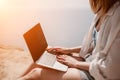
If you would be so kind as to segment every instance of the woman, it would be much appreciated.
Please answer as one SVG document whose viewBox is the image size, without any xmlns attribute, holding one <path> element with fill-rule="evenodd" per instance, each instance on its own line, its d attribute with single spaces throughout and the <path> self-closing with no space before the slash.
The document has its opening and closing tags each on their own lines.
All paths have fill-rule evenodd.
<svg viewBox="0 0 120 80">
<path fill-rule="evenodd" d="M 69 66 L 69 68 L 67 72 L 61 72 L 53 70 L 48 69 L 36 68 L 34 69 L 25 76 L 19 79 L 24 80 L 66 80 L 120 80 L 120 69 L 119 71 L 120 63 L 120 21 L 120 0 L 89 0 L 90 2 L 91 7 L 93 11 L 96 15 L 94 20 L 86 37 L 83 43 L 82 47 L 74 48 L 66 49 L 68 48 L 50 48 L 46 50 L 49 52 L 55 54 L 57 54 L 57 60 L 60 62 Z M 79 56 L 74 56 L 74 53 L 79 53 Z M 59 53 L 61 54 L 63 55 L 59 55 Z M 73 55 L 68 55 L 71 54 Z"/>
</svg>

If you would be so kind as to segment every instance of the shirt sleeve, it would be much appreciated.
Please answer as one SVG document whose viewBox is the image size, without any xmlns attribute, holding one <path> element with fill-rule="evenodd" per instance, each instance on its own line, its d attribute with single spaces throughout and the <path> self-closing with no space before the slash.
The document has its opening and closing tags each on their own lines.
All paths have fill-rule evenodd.
<svg viewBox="0 0 120 80">
<path fill-rule="evenodd" d="M 103 65 L 104 63 L 104 68 L 102 65 L 100 68 L 103 73 L 103 74 L 106 78 L 115 79 L 120 79 L 120 69 L 119 71 L 120 65 L 120 32 L 119 32 L 117 37 L 114 41 L 110 49 L 106 58 L 106 60 L 105 58 L 102 62 Z"/>
</svg>

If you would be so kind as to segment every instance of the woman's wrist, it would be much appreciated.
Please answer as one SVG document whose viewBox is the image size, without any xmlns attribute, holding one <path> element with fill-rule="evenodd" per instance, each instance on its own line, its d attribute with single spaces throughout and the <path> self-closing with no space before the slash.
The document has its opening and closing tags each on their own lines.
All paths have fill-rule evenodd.
<svg viewBox="0 0 120 80">
<path fill-rule="evenodd" d="M 80 47 L 69 48 L 68 51 L 69 49 L 70 53 L 79 53 L 81 49 L 81 45 Z"/>
<path fill-rule="evenodd" d="M 88 71 L 89 69 L 89 67 L 90 63 L 84 62 L 80 62 L 76 63 L 75 67 L 79 69 L 80 69 Z"/>
</svg>

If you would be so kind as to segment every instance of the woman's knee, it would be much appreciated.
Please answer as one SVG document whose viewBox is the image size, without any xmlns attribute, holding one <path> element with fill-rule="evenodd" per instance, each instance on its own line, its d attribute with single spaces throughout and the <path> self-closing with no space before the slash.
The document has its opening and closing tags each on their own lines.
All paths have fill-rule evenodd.
<svg viewBox="0 0 120 80">
<path fill-rule="evenodd" d="M 41 72 L 43 70 L 41 68 L 35 68 L 30 71 L 28 74 L 27 74 L 26 75 L 20 78 L 20 80 L 40 80 Z M 19 80 L 19 79 L 18 80 Z"/>
<path fill-rule="evenodd" d="M 33 69 L 27 74 L 32 76 L 35 77 L 40 77 L 42 69 L 40 68 L 35 68 Z"/>
<path fill-rule="evenodd" d="M 63 80 L 81 80 L 80 72 L 81 71 L 75 68 L 69 68 L 67 72 L 63 75 Z"/>
</svg>

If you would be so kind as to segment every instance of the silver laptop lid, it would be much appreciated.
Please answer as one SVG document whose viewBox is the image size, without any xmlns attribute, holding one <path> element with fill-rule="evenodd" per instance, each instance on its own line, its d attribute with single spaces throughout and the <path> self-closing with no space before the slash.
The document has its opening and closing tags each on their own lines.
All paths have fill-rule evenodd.
<svg viewBox="0 0 120 80">
<path fill-rule="evenodd" d="M 23 34 L 23 36 L 29 49 L 31 54 L 34 61 L 34 62 L 37 61 L 44 52 L 46 49 L 48 45 L 46 40 L 42 29 L 40 23 L 39 23 L 36 25 L 28 31 L 27 32 Z"/>
</svg>

